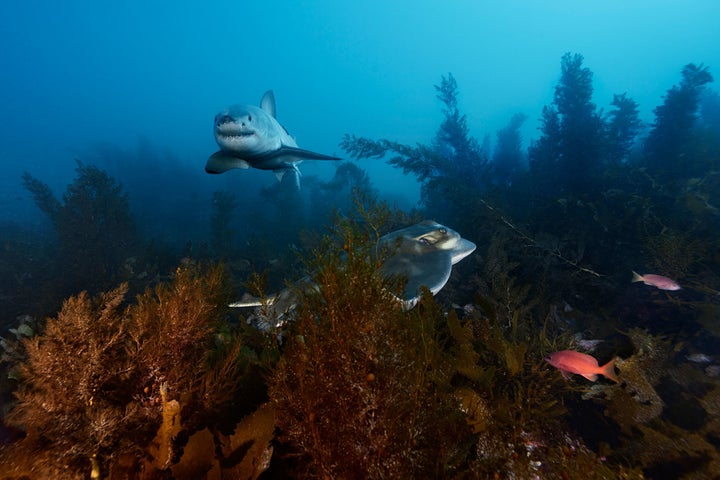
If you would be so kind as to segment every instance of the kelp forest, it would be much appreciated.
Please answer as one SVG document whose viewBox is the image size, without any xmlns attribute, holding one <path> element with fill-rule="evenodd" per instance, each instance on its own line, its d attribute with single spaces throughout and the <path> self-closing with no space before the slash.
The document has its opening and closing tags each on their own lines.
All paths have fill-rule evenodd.
<svg viewBox="0 0 720 480">
<path fill-rule="evenodd" d="M 270 211 L 261 217 L 241 206 L 254 202 L 240 191 L 222 190 L 191 196 L 194 171 L 154 186 L 113 178 L 110 160 L 102 167 L 78 159 L 74 179 L 59 199 L 44 180 L 27 173 L 19 180 L 47 221 L 38 231 L 14 223 L 2 229 L 0 296 L 0 396 L 0 478 L 205 479 L 335 478 L 700 479 L 720 477 L 720 99 L 708 67 L 690 63 L 681 68 L 647 124 L 640 120 L 638 104 L 624 92 L 593 104 L 593 74 L 580 54 L 564 54 L 553 100 L 539 112 L 516 113 L 494 138 L 477 139 L 469 131 L 456 78 L 447 73 L 434 88 L 442 114 L 436 136 L 414 146 L 349 132 L 340 142 L 346 158 L 330 181 L 305 176 L 301 192 L 281 181 L 259 194 Z M 435 297 L 427 288 L 415 308 L 402 308 L 396 297 L 404 281 L 378 275 L 387 253 L 377 249 L 381 235 L 425 220 L 434 219 L 475 243 L 478 250 L 454 266 L 449 281 Z M 387 162 L 421 186 L 418 208 L 405 212 L 383 200 L 362 167 L 365 162 Z M 594 380 L 545 361 L 551 353 L 569 350 L 591 355 L 601 366 L 614 359 L 616 382 L 603 376 Z M 204 237 L 190 241 L 181 229 L 187 202 L 202 202 L 207 210 Z M 538 135 L 524 150 L 520 130 L 529 115 L 542 119 Z M 284 288 L 297 299 L 281 316 L 269 306 Z M 139 194 L 156 198 L 154 217 L 131 207 Z M 648 273 L 677 281 L 681 290 L 657 288 Z M 259 307 L 237 308 L 228 306 L 247 294 L 260 299 Z M 635 271 L 646 280 L 631 283 Z M 257 316 L 270 320 L 258 329 Z"/>
</svg>

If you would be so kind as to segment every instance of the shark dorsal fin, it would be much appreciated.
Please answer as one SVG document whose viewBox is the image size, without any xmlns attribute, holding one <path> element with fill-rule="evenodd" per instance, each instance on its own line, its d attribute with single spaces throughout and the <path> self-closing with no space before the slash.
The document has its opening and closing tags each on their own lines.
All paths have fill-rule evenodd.
<svg viewBox="0 0 720 480">
<path fill-rule="evenodd" d="M 276 110 L 274 94 L 272 90 L 268 90 L 263 96 L 260 105 L 261 109 L 267 113 L 274 118 L 276 118 Z"/>
</svg>

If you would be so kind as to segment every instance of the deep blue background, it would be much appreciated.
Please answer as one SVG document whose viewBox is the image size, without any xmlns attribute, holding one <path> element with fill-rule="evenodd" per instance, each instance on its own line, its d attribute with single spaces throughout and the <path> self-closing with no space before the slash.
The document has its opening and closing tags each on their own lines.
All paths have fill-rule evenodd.
<svg viewBox="0 0 720 480">
<path fill-rule="evenodd" d="M 42 1 L 0 2 L 0 159 L 4 172 L 0 179 L 0 217 L 27 220 L 42 219 L 27 192 L 19 186 L 23 170 L 50 184 L 58 194 L 73 179 L 76 158 L 95 164 L 109 148 L 131 156 L 150 146 L 164 170 L 161 176 L 148 165 L 149 182 L 173 182 L 173 167 L 197 173 L 197 182 L 210 190 L 268 185 L 276 180 L 267 172 L 236 171 L 211 178 L 202 171 L 206 159 L 216 148 L 212 136 L 212 118 L 217 111 L 231 103 L 258 103 L 265 89 L 275 89 L 279 118 L 302 147 L 328 154 L 343 154 L 337 145 L 345 132 L 406 143 L 430 142 L 442 117 L 433 87 L 444 73 L 452 72 L 460 87 L 459 103 L 474 137 L 492 136 L 518 111 L 529 115 L 523 131 L 526 146 L 536 135 L 541 108 L 551 102 L 563 52 L 580 52 L 594 75 L 595 103 L 606 108 L 615 93 L 626 92 L 640 104 L 642 118 L 649 122 L 665 91 L 680 80 L 680 69 L 689 62 L 704 63 L 714 72 L 720 67 L 720 1 L 614 0 L 604 1 L 399 1 L 369 0 L 361 2 L 267 0 L 211 2 L 154 1 L 150 2 Z M 379 161 L 362 164 L 382 194 L 408 208 L 418 199 L 415 181 Z M 304 175 L 332 176 L 334 165 L 306 161 L 301 167 Z M 122 162 L 116 158 L 108 170 L 122 181 Z"/>
</svg>

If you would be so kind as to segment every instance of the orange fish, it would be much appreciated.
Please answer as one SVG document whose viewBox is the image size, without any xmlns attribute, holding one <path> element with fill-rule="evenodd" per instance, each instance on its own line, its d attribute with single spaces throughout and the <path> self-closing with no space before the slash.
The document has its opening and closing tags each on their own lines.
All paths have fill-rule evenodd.
<svg viewBox="0 0 720 480">
<path fill-rule="evenodd" d="M 597 361 L 593 356 L 570 350 L 563 350 L 548 355 L 545 359 L 549 364 L 559 369 L 566 379 L 570 373 L 581 375 L 591 381 L 597 381 L 598 373 L 615 382 L 619 382 L 615 374 L 614 365 L 614 358 L 604 365 L 600 367 Z"/>
</svg>

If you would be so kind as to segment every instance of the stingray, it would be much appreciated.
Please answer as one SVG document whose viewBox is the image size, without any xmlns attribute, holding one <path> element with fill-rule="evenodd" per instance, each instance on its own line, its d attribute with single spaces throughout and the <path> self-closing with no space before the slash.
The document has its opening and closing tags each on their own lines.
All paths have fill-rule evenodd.
<svg viewBox="0 0 720 480">
<path fill-rule="evenodd" d="M 386 234 L 380 238 L 379 243 L 383 248 L 388 248 L 388 254 L 379 271 L 385 278 L 399 278 L 406 281 L 400 298 L 405 309 L 410 309 L 418 303 L 423 286 L 427 287 L 433 295 L 437 294 L 445 285 L 449 279 L 453 266 L 477 249 L 474 243 L 463 238 L 455 231 L 434 221 L 426 220 L 415 225 Z"/>
<path fill-rule="evenodd" d="M 452 266 L 472 253 L 477 248 L 474 243 L 462 238 L 459 233 L 434 221 L 426 220 L 415 225 L 391 232 L 379 238 L 378 249 L 384 259 L 378 271 L 386 279 L 404 282 L 403 289 L 398 298 L 405 310 L 411 309 L 419 302 L 422 292 L 422 287 L 427 287 L 434 296 L 446 285 L 452 271 Z M 316 285 L 306 276 L 297 283 L 294 288 L 286 288 L 264 300 L 253 297 L 246 294 L 240 301 L 230 304 L 229 307 L 259 307 L 248 320 L 263 330 L 268 330 L 273 324 L 276 328 L 282 326 L 288 313 L 294 309 L 298 301 L 297 292 L 318 289 Z"/>
</svg>

